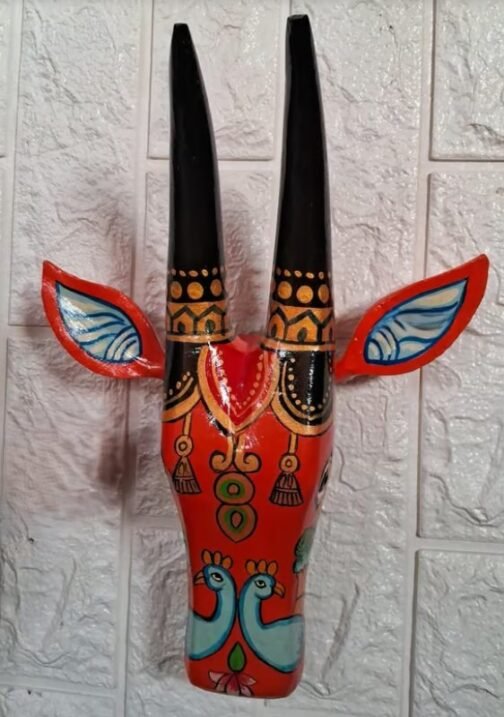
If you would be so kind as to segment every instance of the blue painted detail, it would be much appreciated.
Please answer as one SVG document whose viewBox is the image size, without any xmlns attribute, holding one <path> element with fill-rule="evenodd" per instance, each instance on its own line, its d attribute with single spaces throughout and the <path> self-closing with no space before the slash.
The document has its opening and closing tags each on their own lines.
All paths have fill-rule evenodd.
<svg viewBox="0 0 504 717">
<path fill-rule="evenodd" d="M 446 286 L 419 294 L 413 298 L 401 303 L 388 312 L 375 324 L 367 338 L 364 349 L 364 358 L 369 364 L 392 365 L 405 362 L 418 357 L 430 349 L 447 333 L 464 301 L 468 281 L 465 279 Z"/>
<path fill-rule="evenodd" d="M 56 293 L 59 312 L 68 333 L 81 349 L 93 358 L 103 362 L 117 364 L 129 364 L 140 356 L 142 350 L 140 334 L 131 320 L 123 311 L 108 302 L 69 288 L 56 281 Z"/>
<path fill-rule="evenodd" d="M 263 622 L 261 611 L 261 604 L 263 600 L 268 599 L 273 595 L 275 584 L 275 578 L 267 574 L 257 573 L 248 579 L 241 592 L 238 605 L 240 626 L 244 637 L 248 645 L 260 660 L 282 673 L 288 673 L 294 671 L 302 658 L 304 646 L 304 618 L 300 615 L 294 615 L 268 623 Z"/>
<path fill-rule="evenodd" d="M 214 565 L 207 565 L 203 570 L 204 581 L 207 587 L 216 593 L 216 607 L 211 617 L 207 618 L 201 616 L 191 610 L 189 614 L 186 636 L 186 653 L 190 659 L 197 660 L 207 657 L 219 650 L 227 639 L 234 623 L 236 612 L 236 589 L 234 581 L 227 569 Z"/>
</svg>

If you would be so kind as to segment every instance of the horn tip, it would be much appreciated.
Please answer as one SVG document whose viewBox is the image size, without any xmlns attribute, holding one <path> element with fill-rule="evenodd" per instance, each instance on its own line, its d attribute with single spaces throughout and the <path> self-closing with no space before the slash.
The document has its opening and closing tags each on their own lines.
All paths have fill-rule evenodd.
<svg viewBox="0 0 504 717">
<path fill-rule="evenodd" d="M 184 43 L 192 44 L 192 40 L 190 31 L 189 26 L 185 23 L 176 23 L 173 25 L 172 38 L 172 42 L 179 44 L 186 44 Z"/>
<path fill-rule="evenodd" d="M 306 14 L 296 14 L 288 17 L 287 24 L 290 29 L 300 29 L 305 28 L 309 29 L 311 26 L 309 16 Z"/>
<path fill-rule="evenodd" d="M 293 15 L 288 18 L 287 25 L 287 31 L 288 43 L 290 48 L 291 54 L 297 54 L 306 52 L 310 53 L 313 45 L 313 37 L 310 20 L 308 15 Z"/>
</svg>

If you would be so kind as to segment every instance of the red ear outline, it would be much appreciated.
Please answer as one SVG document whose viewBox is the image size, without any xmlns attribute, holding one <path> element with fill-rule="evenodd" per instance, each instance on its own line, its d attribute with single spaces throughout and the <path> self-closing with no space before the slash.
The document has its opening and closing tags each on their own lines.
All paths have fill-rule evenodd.
<svg viewBox="0 0 504 717">
<path fill-rule="evenodd" d="M 43 261 L 41 296 L 46 316 L 57 339 L 73 358 L 93 372 L 112 378 L 129 379 L 140 377 L 164 378 L 164 353 L 152 326 L 138 306 L 124 294 L 110 287 L 83 280 L 64 271 L 49 261 Z M 142 344 L 142 353 L 139 357 L 127 364 L 109 363 L 94 358 L 84 351 L 73 339 L 66 328 L 60 313 L 57 300 L 57 283 L 61 283 L 66 287 L 106 302 L 121 309 L 131 320 L 140 335 Z"/>
<path fill-rule="evenodd" d="M 482 255 L 456 268 L 439 275 L 425 279 L 405 287 L 381 299 L 364 314 L 342 358 L 335 364 L 334 373 L 336 380 L 343 380 L 351 376 L 363 374 L 368 375 L 395 375 L 410 372 L 422 367 L 442 354 L 457 338 L 469 323 L 480 303 L 485 292 L 488 277 L 489 261 L 486 255 Z M 374 325 L 391 309 L 419 294 L 440 288 L 464 279 L 468 280 L 465 295 L 462 305 L 449 329 L 434 345 L 421 355 L 408 361 L 388 365 L 367 363 L 364 359 L 365 342 Z"/>
</svg>

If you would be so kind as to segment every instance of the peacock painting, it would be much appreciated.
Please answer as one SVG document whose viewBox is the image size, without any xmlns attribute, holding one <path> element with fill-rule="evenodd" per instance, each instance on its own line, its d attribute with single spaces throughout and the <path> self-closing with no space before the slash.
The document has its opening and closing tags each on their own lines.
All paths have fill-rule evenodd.
<svg viewBox="0 0 504 717">
<path fill-rule="evenodd" d="M 204 584 L 216 594 L 216 605 L 212 615 L 208 618 L 202 616 L 193 611 L 189 612 L 186 648 L 186 653 L 190 659 L 197 660 L 210 656 L 220 649 L 227 639 L 234 623 L 236 614 L 236 588 L 235 583 L 229 571 L 232 565 L 231 557 L 223 557 L 221 553 L 217 551 L 212 554 L 209 550 L 204 550 L 201 555 L 205 567 L 194 576 L 194 584 Z"/>
<path fill-rule="evenodd" d="M 263 622 L 261 611 L 261 604 L 275 594 L 283 596 L 284 588 L 276 579 L 277 564 L 273 562 L 267 564 L 265 560 L 261 560 L 257 563 L 250 559 L 245 567 L 250 576 L 241 590 L 238 607 L 240 625 L 244 637 L 249 646 L 259 659 L 280 672 L 287 673 L 294 671 L 298 665 L 303 653 L 304 639 L 304 618 L 300 615 L 294 615 L 267 623 Z"/>
</svg>

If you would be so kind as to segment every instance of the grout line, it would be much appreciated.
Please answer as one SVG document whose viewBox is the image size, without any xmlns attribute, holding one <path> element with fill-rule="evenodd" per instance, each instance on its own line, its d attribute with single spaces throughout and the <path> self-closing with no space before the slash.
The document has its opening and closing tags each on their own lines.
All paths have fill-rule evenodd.
<svg viewBox="0 0 504 717">
<path fill-rule="evenodd" d="M 137 435 L 140 410 L 141 391 L 138 382 L 132 382 L 128 387 L 125 429 L 125 448 L 126 484 L 123 496 L 120 543 L 120 568 L 119 566 L 116 648 L 116 717 L 125 717 L 127 705 L 127 681 L 131 567 L 132 563 L 132 503 L 134 495 L 137 455 L 136 445 L 132 437 Z M 130 289 L 134 300 L 138 303 L 141 296 L 142 261 L 146 204 L 146 159 L 148 151 L 150 100 L 150 81 L 152 56 L 153 0 L 145 0 L 141 5 L 141 17 L 138 70 L 136 151 L 135 171 L 136 223 L 136 236 L 133 248 Z"/>
<path fill-rule="evenodd" d="M 20 675 L 4 676 L 4 678 L 0 678 L 0 688 L 11 688 L 22 689 L 32 691 L 39 691 L 78 695 L 101 698 L 105 697 L 113 700 L 114 694 L 113 690 L 98 686 L 90 686 L 78 683 L 61 681 L 52 678 L 34 677 Z"/>
<path fill-rule="evenodd" d="M 238 164 L 263 166 L 274 161 L 274 156 L 266 156 L 240 157 L 221 156 L 217 153 L 217 161 L 219 164 L 240 165 Z M 168 163 L 170 158 L 168 152 L 148 156 L 146 160 L 154 165 L 159 164 Z M 216 147 L 216 153 L 218 151 Z"/>
<path fill-rule="evenodd" d="M 425 166 L 429 168 L 431 172 L 453 172 L 451 173 L 463 172 L 494 171 L 499 172 L 504 171 L 504 159 L 480 160 L 466 158 L 457 160 L 436 160 L 431 158 L 425 161 Z"/>
<path fill-rule="evenodd" d="M 406 497 L 406 538 L 404 584 L 405 599 L 403 629 L 403 647 L 401 689 L 401 709 L 400 714 L 404 717 L 409 717 L 410 708 L 412 679 L 411 667 L 413 654 L 413 637 L 415 617 L 414 607 L 416 596 L 416 572 L 415 567 L 418 500 L 418 490 L 420 451 L 420 432 L 421 412 L 419 399 L 421 379 L 418 371 L 410 376 L 408 387 L 410 395 L 410 404 L 408 420 L 409 427 L 408 452 L 408 467 L 406 473 L 407 486 Z"/>
<path fill-rule="evenodd" d="M 432 117 L 432 91 L 433 73 L 432 66 L 434 55 L 434 42 L 433 35 L 435 0 L 424 0 L 422 64 L 420 126 L 420 145 L 419 152 L 417 202 L 416 208 L 417 236 L 415 251 L 415 280 L 425 277 L 427 248 L 428 223 L 429 185 L 429 176 L 435 165 L 436 171 L 443 168 L 429 160 L 429 149 L 431 141 Z"/>
<path fill-rule="evenodd" d="M 425 82 L 422 86 L 426 91 L 426 96 L 421 98 L 426 100 L 425 108 L 428 119 L 428 131 L 427 135 L 428 141 L 425 150 L 425 155 L 420 154 L 420 163 L 425 160 L 426 165 L 433 161 L 434 124 L 435 100 L 434 96 L 436 83 L 435 72 L 436 63 L 437 11 L 437 0 L 424 0 L 424 35 L 423 58 L 427 64 L 422 65 L 426 73 L 424 77 Z"/>
<path fill-rule="evenodd" d="M 277 210 L 280 199 L 279 195 L 282 163 L 283 138 L 284 126 L 284 111 L 286 76 L 286 63 L 285 36 L 287 21 L 291 11 L 291 5 L 290 0 L 283 0 L 279 16 L 280 32 L 278 54 L 277 84 L 275 114 L 274 153 L 272 161 L 272 165 L 277 173 L 276 182 L 273 191 L 273 196 L 277 198 L 273 203 L 274 221 L 273 225 L 276 231 Z"/>
<path fill-rule="evenodd" d="M 140 87 L 139 95 L 139 99 L 142 98 L 146 104 L 145 117 L 142 113 L 139 117 L 147 122 L 144 128 L 145 137 L 140 137 L 141 141 L 141 145 L 145 150 L 141 156 L 139 152 L 139 159 L 143 162 L 148 161 L 151 156 L 151 140 L 150 133 L 152 114 L 152 106 L 153 84 L 154 79 L 152 70 L 154 47 L 154 27 L 155 5 L 158 0 L 144 0 L 143 6 L 149 17 L 147 18 L 150 23 L 148 28 L 148 53 L 145 49 L 142 59 L 146 64 L 148 68 L 146 79 L 145 91 Z M 143 31 L 147 32 L 147 28 L 145 26 Z M 167 47 L 166 51 L 168 54 L 169 50 Z M 138 128 L 139 133 L 141 128 Z"/>
<path fill-rule="evenodd" d="M 218 160 L 219 168 L 228 171 L 247 171 L 251 172 L 255 170 L 260 171 L 270 168 L 276 164 L 276 158 L 273 157 L 261 159 L 256 158 L 246 159 L 222 159 Z"/>
<path fill-rule="evenodd" d="M 150 529 L 173 530 L 180 532 L 181 529 L 179 517 L 175 515 L 161 516 L 136 515 L 131 517 L 131 524 L 134 529 Z"/>
<path fill-rule="evenodd" d="M 417 552 L 422 551 L 430 551 L 453 552 L 469 554 L 475 554 L 504 555 L 504 542 L 489 543 L 488 541 L 482 542 L 473 540 L 459 539 L 425 538 L 417 537 L 415 541 L 415 548 Z"/>
<path fill-rule="evenodd" d="M 1 160 L 0 177 L 1 199 L 0 262 L 0 506 L 3 492 L 4 447 L 6 411 L 7 377 L 7 349 L 9 334 L 8 329 L 11 261 L 14 193 L 17 121 L 21 49 L 22 43 L 23 3 L 12 1 L 10 7 L 10 27 L 8 61 L 8 85 L 7 90 L 8 104 L 6 116 L 4 149 L 5 153 Z"/>
<path fill-rule="evenodd" d="M 406 707 L 408 717 L 413 717 L 414 711 L 414 694 L 416 667 L 416 661 L 417 655 L 416 651 L 417 629 L 416 617 L 417 613 L 418 597 L 418 579 L 419 559 L 418 552 L 412 556 L 413 568 L 413 583 L 414 587 L 411 605 L 412 616 L 412 620 L 409 638 L 410 645 L 410 649 L 408 657 L 408 676 L 409 682 L 407 695 L 408 699 Z"/>
<path fill-rule="evenodd" d="M 411 713 L 413 682 L 413 663 L 416 581 L 416 545 L 418 518 L 418 496 L 421 450 L 421 433 L 422 411 L 421 403 L 422 377 L 421 372 L 414 372 L 410 377 L 408 388 L 410 394 L 407 484 L 405 574 L 405 600 L 403 630 L 403 647 L 400 710 L 401 717 L 409 717 Z M 424 0 L 423 5 L 422 34 L 422 62 L 420 92 L 420 112 L 416 208 L 416 233 L 413 271 L 415 279 L 423 278 L 425 271 L 427 237 L 428 229 L 428 179 L 430 167 L 427 160 L 430 146 L 433 41 L 432 30 L 434 19 L 434 0 Z"/>
<path fill-rule="evenodd" d="M 53 337 L 52 329 L 46 325 L 22 325 L 17 324 L 13 325 L 7 325 L 5 328 L 7 338 L 12 339 L 26 338 L 31 339 L 37 339 Z"/>
<path fill-rule="evenodd" d="M 269 243 L 269 253 L 265 258 L 266 271 L 271 275 L 273 263 L 273 258 L 280 200 L 280 192 L 284 123 L 284 111 L 286 76 L 286 68 L 285 35 L 288 18 L 290 14 L 290 0 L 283 0 L 279 14 L 279 39 L 277 51 L 277 83 L 275 109 L 275 125 L 273 145 L 274 157 L 269 165 L 274 175 L 272 185 L 272 195 L 275 199 L 271 204 L 271 214 L 269 220 L 270 235 L 272 239 Z M 263 320 L 266 321 L 266 315 Z"/>
<path fill-rule="evenodd" d="M 230 160 L 222 159 L 218 160 L 218 164 L 219 170 L 230 171 L 263 171 L 276 165 L 276 160 L 272 158 L 263 160 L 251 159 Z M 146 170 L 153 173 L 160 172 L 169 172 L 169 158 L 158 158 L 160 159 L 146 158 Z"/>
</svg>

